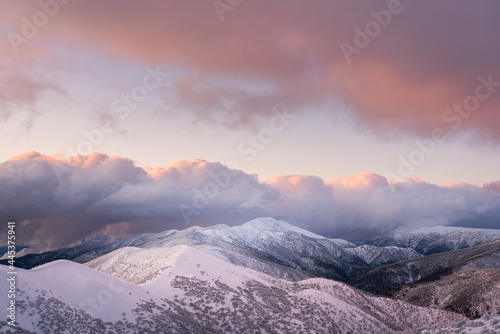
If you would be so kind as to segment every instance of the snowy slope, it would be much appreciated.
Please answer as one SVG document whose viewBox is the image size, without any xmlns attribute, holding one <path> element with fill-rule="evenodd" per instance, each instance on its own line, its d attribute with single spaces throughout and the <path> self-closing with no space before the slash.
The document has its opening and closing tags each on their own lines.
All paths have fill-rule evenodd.
<svg viewBox="0 0 500 334">
<path fill-rule="evenodd" d="M 500 315 L 493 316 L 487 315 L 477 319 L 473 320 L 461 321 L 444 327 L 439 325 L 431 326 L 421 329 L 408 331 L 407 334 L 441 334 L 445 333 L 464 334 L 495 334 L 500 333 Z"/>
<path fill-rule="evenodd" d="M 396 329 L 405 329 L 418 327 L 425 320 L 451 322 L 457 315 L 432 311 L 387 298 L 373 297 L 354 289 L 343 283 L 318 278 L 305 280 L 295 283 L 270 277 L 259 272 L 230 264 L 199 250 L 184 245 L 170 248 L 139 249 L 135 248 L 122 248 L 86 264 L 91 267 L 138 284 L 155 295 L 166 295 L 173 305 L 183 305 L 192 313 L 198 311 L 205 324 L 215 323 L 213 329 L 216 333 L 221 330 L 210 317 L 204 316 L 202 311 L 208 308 L 215 318 L 227 314 L 229 329 L 236 332 L 248 332 L 243 328 L 255 328 L 255 322 L 239 324 L 242 320 L 230 312 L 242 313 L 246 319 L 254 317 L 261 321 L 263 328 L 272 328 L 279 325 L 285 333 L 317 332 L 354 332 L 389 333 Z M 209 306 L 198 306 L 201 299 Z M 312 316 L 306 309 L 315 310 Z"/>
<path fill-rule="evenodd" d="M 500 240 L 488 243 L 479 245 L 463 249 L 425 256 L 420 258 L 404 261 L 380 267 L 368 272 L 359 279 L 351 284 L 357 288 L 375 293 L 383 293 L 389 290 L 398 288 L 402 286 L 419 282 L 435 281 L 439 279 L 464 270 L 473 269 L 500 269 Z"/>
<path fill-rule="evenodd" d="M 277 279 L 256 271 L 229 263 L 200 250 L 187 246 L 144 249 L 133 247 L 121 248 L 91 262 L 86 266 L 66 261 L 57 261 L 29 271 L 20 269 L 18 273 L 19 291 L 17 298 L 19 324 L 25 330 L 38 333 L 188 333 L 256 333 L 256 328 L 262 333 L 391 333 L 397 330 L 409 330 L 427 322 L 445 324 L 465 319 L 460 315 L 439 310 L 422 308 L 399 301 L 369 295 L 354 289 L 342 283 L 318 278 L 295 282 Z M 5 291 L 7 282 L 1 281 L 0 288 Z M 0 270 L 6 272 L 6 266 L 0 266 Z"/>
<path fill-rule="evenodd" d="M 409 302 L 416 305 L 449 310 L 471 317 L 479 317 L 486 314 L 500 314 L 500 269 L 474 269 L 472 270 L 464 270 L 446 277 L 440 280 L 405 286 L 391 292 L 392 298 Z"/>
<path fill-rule="evenodd" d="M 346 249 L 346 251 L 363 259 L 366 263 L 376 267 L 409 259 L 413 259 L 421 257 L 422 255 L 414 250 L 410 248 L 404 248 L 393 246 L 379 247 L 368 245 L 362 245 Z"/>
<path fill-rule="evenodd" d="M 283 221 L 279 221 L 268 216 L 267 218 L 258 218 L 238 226 L 231 227 L 224 225 L 219 225 L 207 228 L 197 228 L 198 231 L 208 236 L 216 237 L 229 242 L 240 239 L 253 242 L 259 240 L 263 241 L 269 238 L 278 238 L 287 232 L 295 232 L 311 238 L 320 239 L 324 239 L 326 238 L 298 227 L 293 226 Z M 339 240 L 340 244 L 345 240 Z"/>
<path fill-rule="evenodd" d="M 42 267 L 30 270 L 17 269 L 16 281 L 18 291 L 15 298 L 17 307 L 17 322 L 23 329 L 39 333 L 45 332 L 52 333 L 85 333 L 87 328 L 93 329 L 98 333 L 100 322 L 116 322 L 120 320 L 123 312 L 131 313 L 133 309 L 137 307 L 137 302 L 142 299 L 146 299 L 148 295 L 145 290 L 137 286 L 79 264 L 64 260 L 60 260 L 47 264 Z M 0 282 L 0 291 L 7 291 L 7 281 L 3 279 Z M 8 271 L 6 266 L 1 265 L 0 270 L 2 277 L 6 277 Z M 8 300 L 2 297 L 0 306 L 3 310 Z"/>
<path fill-rule="evenodd" d="M 404 249 L 397 247 L 357 246 L 353 243 L 340 239 L 329 239 L 272 218 L 259 218 L 238 226 L 229 227 L 224 224 L 206 228 L 194 227 L 167 236 L 151 237 L 141 248 L 164 247 L 183 244 L 202 249 L 227 261 L 266 273 L 274 277 L 298 280 L 313 276 L 317 276 L 347 281 L 378 266 L 403 260 L 416 258 L 422 256 L 411 249 Z M 280 265 L 281 271 L 276 271 L 276 265 Z M 289 271 L 283 268 L 289 268 L 300 272 Z"/>
<path fill-rule="evenodd" d="M 275 277 L 296 280 L 306 278 L 298 273 L 287 271 L 276 272 L 276 265 L 293 269 L 305 273 L 309 276 L 317 276 L 344 281 L 348 281 L 378 266 L 416 258 L 422 256 L 413 250 L 396 247 L 357 246 L 350 242 L 340 239 L 329 239 L 272 218 L 259 218 L 238 226 L 230 227 L 223 225 L 205 228 L 195 227 L 173 234 L 166 238 L 152 238 L 141 248 L 162 247 L 168 247 L 181 244 L 188 245 L 209 251 L 220 258 L 230 262 L 263 272 Z"/>
<path fill-rule="evenodd" d="M 481 229 L 446 226 L 434 226 L 415 229 L 405 228 L 400 228 L 383 238 L 370 242 L 372 244 L 376 246 L 397 246 L 405 248 L 411 248 L 425 255 L 460 249 L 474 246 L 498 240 L 500 240 L 500 230 L 492 229 Z"/>
</svg>

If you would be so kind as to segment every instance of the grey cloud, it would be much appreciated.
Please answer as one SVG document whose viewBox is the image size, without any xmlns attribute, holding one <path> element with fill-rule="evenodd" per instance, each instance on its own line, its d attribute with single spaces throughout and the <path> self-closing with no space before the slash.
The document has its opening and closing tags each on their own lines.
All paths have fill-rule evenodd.
<svg viewBox="0 0 500 334">
<path fill-rule="evenodd" d="M 83 239 L 101 234 L 114 237 L 199 225 L 206 226 L 223 223 L 230 225 L 239 224 L 259 216 L 272 216 L 327 236 L 361 239 L 402 226 L 456 225 L 495 228 L 500 228 L 500 196 L 498 182 L 482 186 L 459 184 L 440 186 L 413 180 L 402 183 L 393 183 L 376 174 L 362 174 L 325 181 L 315 176 L 284 175 L 268 179 L 265 183 L 259 182 L 256 176 L 233 170 L 221 164 L 200 160 L 180 161 L 155 169 L 138 167 L 131 160 L 97 153 L 85 157 L 77 156 L 61 160 L 30 151 L 0 164 L 0 221 L 18 221 L 18 241 L 35 246 L 42 250 L 57 248 L 77 243 Z"/>
</svg>

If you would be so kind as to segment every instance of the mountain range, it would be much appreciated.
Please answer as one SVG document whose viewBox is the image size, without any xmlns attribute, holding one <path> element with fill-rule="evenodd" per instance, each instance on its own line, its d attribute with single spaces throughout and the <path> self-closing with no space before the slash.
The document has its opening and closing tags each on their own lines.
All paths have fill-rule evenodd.
<svg viewBox="0 0 500 334">
<path fill-rule="evenodd" d="M 147 249 L 132 247 L 123 247 L 83 265 L 65 260 L 58 260 L 30 270 L 19 269 L 19 294 L 17 298 L 19 327 L 27 333 L 227 333 L 389 333 L 419 328 L 423 323 L 451 323 L 466 320 L 464 316 L 451 312 L 420 307 L 401 301 L 383 297 L 376 297 L 360 291 L 340 282 L 319 278 L 315 278 L 294 282 L 278 279 L 250 269 L 232 264 L 190 246 L 180 245 L 167 248 L 162 247 Z M 5 290 L 7 282 L 1 281 L 0 287 Z"/>
<path fill-rule="evenodd" d="M 326 238 L 308 231 L 271 218 L 260 218 L 238 226 L 218 225 L 206 228 L 194 227 L 179 231 L 171 230 L 108 242 L 92 241 L 70 248 L 39 254 L 28 254 L 17 258 L 17 265 L 27 269 L 59 259 L 66 259 L 81 263 L 86 262 L 116 249 L 128 246 L 147 248 L 186 245 L 212 252 L 221 259 L 266 273 L 274 277 L 295 281 L 310 277 L 322 277 L 344 281 L 348 281 L 382 265 L 419 257 L 422 255 L 412 249 L 392 246 L 357 245 L 346 240 Z M 22 252 L 27 254 L 27 248 Z"/>
<path fill-rule="evenodd" d="M 434 227 L 402 230 L 371 240 L 355 242 L 328 238 L 272 218 L 260 218 L 238 226 L 191 227 L 184 230 L 172 230 L 112 241 L 95 240 L 86 242 L 78 246 L 40 254 L 29 254 L 29 248 L 22 250 L 25 254 L 16 261 L 27 269 L 18 269 L 18 328 L 9 330 L 14 333 L 201 333 L 385 333 L 419 331 L 431 333 L 445 327 L 459 329 L 466 326 L 495 330 L 500 307 L 497 295 L 500 273 L 500 231 L 451 227 Z M 7 332 L 6 322 L 0 322 L 0 332 Z M 7 288 L 7 282 L 1 282 L 0 288 Z M 479 326 L 475 319 L 480 317 L 483 325 Z M 1 270 L 7 272 L 7 266 L 0 266 Z"/>
</svg>

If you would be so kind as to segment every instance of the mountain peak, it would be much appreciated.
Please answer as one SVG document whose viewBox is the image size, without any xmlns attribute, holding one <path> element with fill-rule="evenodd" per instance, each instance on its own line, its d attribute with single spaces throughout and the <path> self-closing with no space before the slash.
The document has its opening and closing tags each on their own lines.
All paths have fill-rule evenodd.
<svg viewBox="0 0 500 334">
<path fill-rule="evenodd" d="M 260 217 L 238 226 L 232 228 L 239 228 L 237 227 L 246 228 L 253 228 L 259 230 L 284 232 L 289 231 L 299 233 L 306 236 L 317 239 L 325 239 L 325 237 L 319 235 L 304 229 L 289 224 L 283 221 L 278 220 L 271 217 Z"/>
</svg>

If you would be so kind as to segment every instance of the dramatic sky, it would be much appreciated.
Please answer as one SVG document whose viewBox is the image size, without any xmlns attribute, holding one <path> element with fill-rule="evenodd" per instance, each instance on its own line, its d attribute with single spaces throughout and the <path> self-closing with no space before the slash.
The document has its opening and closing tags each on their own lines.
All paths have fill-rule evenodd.
<svg viewBox="0 0 500 334">
<path fill-rule="evenodd" d="M 0 221 L 17 220 L 20 241 L 46 249 L 68 245 L 99 233 L 114 237 L 193 225 L 236 224 L 260 216 L 272 216 L 320 233 L 338 237 L 363 238 L 401 226 L 455 225 L 500 228 L 500 3 L 496 1 L 350 1 L 262 1 L 234 0 L 196 1 L 61 0 L 15 1 L 0 1 Z"/>
</svg>

